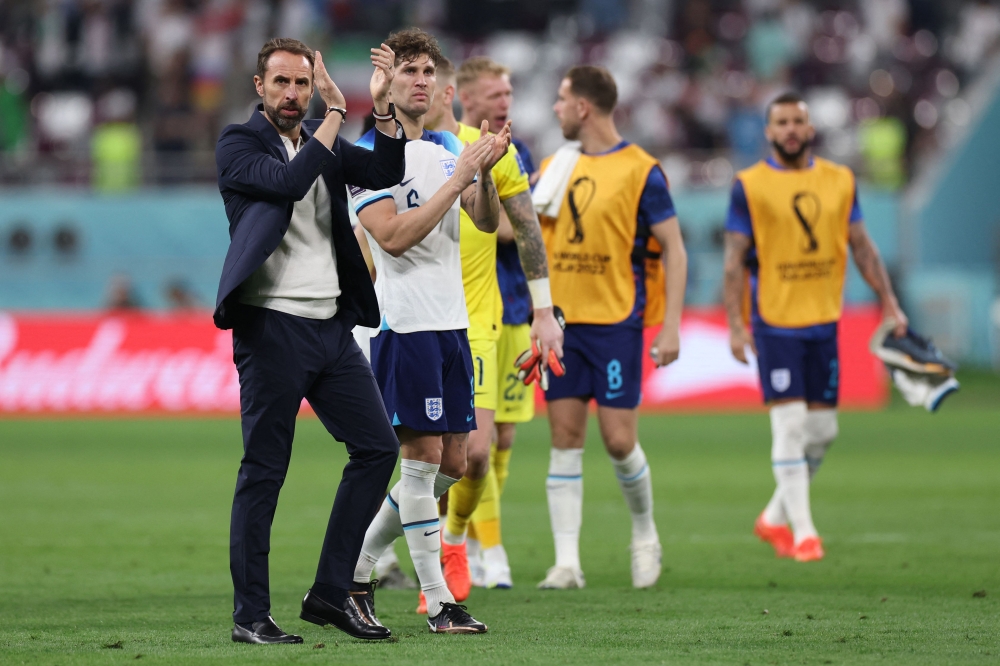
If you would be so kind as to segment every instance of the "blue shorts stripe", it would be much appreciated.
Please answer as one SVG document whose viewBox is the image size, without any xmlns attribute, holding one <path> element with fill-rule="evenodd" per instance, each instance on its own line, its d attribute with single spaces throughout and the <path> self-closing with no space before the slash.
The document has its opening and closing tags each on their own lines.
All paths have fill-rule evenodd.
<svg viewBox="0 0 1000 666">
<path fill-rule="evenodd" d="M 439 526 L 439 519 L 436 518 L 432 520 L 419 521 L 403 524 L 404 531 L 415 529 L 420 529 L 432 526 Z"/>
<path fill-rule="evenodd" d="M 547 478 L 549 480 L 581 480 L 583 475 L 553 475 L 549 474 Z"/>
<path fill-rule="evenodd" d="M 644 464 L 644 466 L 634 475 L 628 477 L 624 477 L 620 475 L 616 474 L 618 479 L 624 482 L 629 482 L 637 479 L 643 475 L 648 469 L 648 464 Z"/>
<path fill-rule="evenodd" d="M 392 509 L 394 509 L 398 514 L 399 510 L 399 505 L 395 502 L 391 496 L 391 494 L 387 494 L 386 499 L 390 505 Z"/>
<path fill-rule="evenodd" d="M 801 458 L 803 459 L 791 460 L 772 461 L 772 467 L 785 466 L 791 466 L 803 464 L 806 464 L 806 458 Z"/>
</svg>

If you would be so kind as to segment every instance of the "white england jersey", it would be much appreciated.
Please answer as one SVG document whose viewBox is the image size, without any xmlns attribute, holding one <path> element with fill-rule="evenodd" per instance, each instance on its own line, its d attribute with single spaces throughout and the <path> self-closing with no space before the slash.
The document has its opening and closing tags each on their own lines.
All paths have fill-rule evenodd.
<svg viewBox="0 0 1000 666">
<path fill-rule="evenodd" d="M 366 230 L 377 273 L 375 288 L 382 316 L 382 329 L 389 329 L 398 333 L 467 329 L 469 325 L 463 285 L 460 246 L 459 197 L 432 231 L 419 243 L 396 258 L 386 253 Z M 349 187 L 354 212 L 359 213 L 367 206 L 384 199 L 393 199 L 398 213 L 404 213 L 427 202 L 454 174 L 462 145 L 452 133 L 425 130 L 421 140 L 407 142 L 405 150 L 406 168 L 401 184 L 383 190 L 371 191 L 353 186 Z M 374 129 L 358 140 L 357 145 L 373 149 Z"/>
</svg>

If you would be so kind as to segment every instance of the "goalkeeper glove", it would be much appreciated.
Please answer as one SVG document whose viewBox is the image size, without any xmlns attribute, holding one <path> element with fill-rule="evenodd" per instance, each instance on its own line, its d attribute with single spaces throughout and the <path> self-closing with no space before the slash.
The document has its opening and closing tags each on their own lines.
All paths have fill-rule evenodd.
<svg viewBox="0 0 1000 666">
<path fill-rule="evenodd" d="M 514 364 L 518 369 L 517 378 L 527 386 L 537 381 L 543 391 L 548 390 L 548 370 L 541 370 L 542 353 L 538 346 L 537 341 L 533 340 L 531 348 L 521 353 Z M 566 371 L 564 365 L 553 350 L 549 350 L 547 362 L 548 367 L 556 377 L 563 377 Z M 554 315 L 561 328 L 565 331 L 565 318 L 559 306 L 554 306 Z"/>
</svg>

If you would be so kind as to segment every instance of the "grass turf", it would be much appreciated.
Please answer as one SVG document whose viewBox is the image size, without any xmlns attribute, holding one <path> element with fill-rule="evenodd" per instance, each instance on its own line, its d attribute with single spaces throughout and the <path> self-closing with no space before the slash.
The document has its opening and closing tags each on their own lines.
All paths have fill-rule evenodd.
<svg viewBox="0 0 1000 666">
<path fill-rule="evenodd" d="M 511 590 L 475 590 L 467 605 L 491 627 L 488 635 L 473 637 L 429 635 L 422 617 L 413 614 L 415 593 L 379 591 L 379 615 L 396 634 L 392 642 L 370 645 L 298 620 L 298 602 L 310 583 L 344 454 L 315 420 L 300 421 L 292 464 L 275 520 L 271 558 L 272 613 L 284 629 L 305 635 L 303 646 L 249 646 L 230 643 L 231 588 L 228 572 L 228 514 L 241 445 L 238 420 L 17 420 L 0 422 L 0 663 L 46 664 L 279 662 L 428 664 L 470 659 L 477 663 L 727 663 L 731 664 L 998 663 L 1000 597 L 1000 386 L 992 375 L 965 375 L 966 388 L 934 416 L 895 404 L 887 412 L 842 414 L 841 434 L 813 488 L 814 515 L 829 552 L 825 561 L 806 565 L 778 560 L 750 534 L 753 520 L 771 493 L 768 420 L 764 414 L 642 417 L 641 437 L 652 465 L 665 570 L 657 588 L 640 592 L 629 588 L 628 514 L 592 423 L 587 453 L 582 557 L 589 587 L 576 592 L 544 592 L 533 589 L 553 559 L 544 491 L 548 455 L 546 422 L 538 419 L 520 430 L 504 501 L 505 539 L 517 586 Z"/>
</svg>

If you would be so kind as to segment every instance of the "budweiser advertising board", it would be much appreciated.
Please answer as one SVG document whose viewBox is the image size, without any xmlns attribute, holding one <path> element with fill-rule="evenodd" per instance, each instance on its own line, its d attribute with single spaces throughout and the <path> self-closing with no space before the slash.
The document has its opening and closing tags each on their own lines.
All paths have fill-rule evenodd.
<svg viewBox="0 0 1000 666">
<path fill-rule="evenodd" d="M 0 413 L 11 415 L 48 414 L 168 414 L 235 413 L 239 411 L 239 385 L 232 359 L 231 332 L 215 329 L 207 312 L 178 315 L 84 315 L 0 314 Z M 654 370 L 647 356 L 643 390 L 644 410 L 719 410 L 759 408 L 760 402 L 756 370 L 731 360 L 722 311 L 711 309 L 686 312 L 682 332 L 682 352 L 680 360 L 666 369 Z M 867 350 L 867 340 L 879 320 L 875 309 L 848 309 L 841 324 L 841 401 L 847 407 L 873 408 L 883 405 L 888 397 L 884 371 Z M 647 347 L 656 331 L 648 330 Z"/>
</svg>

